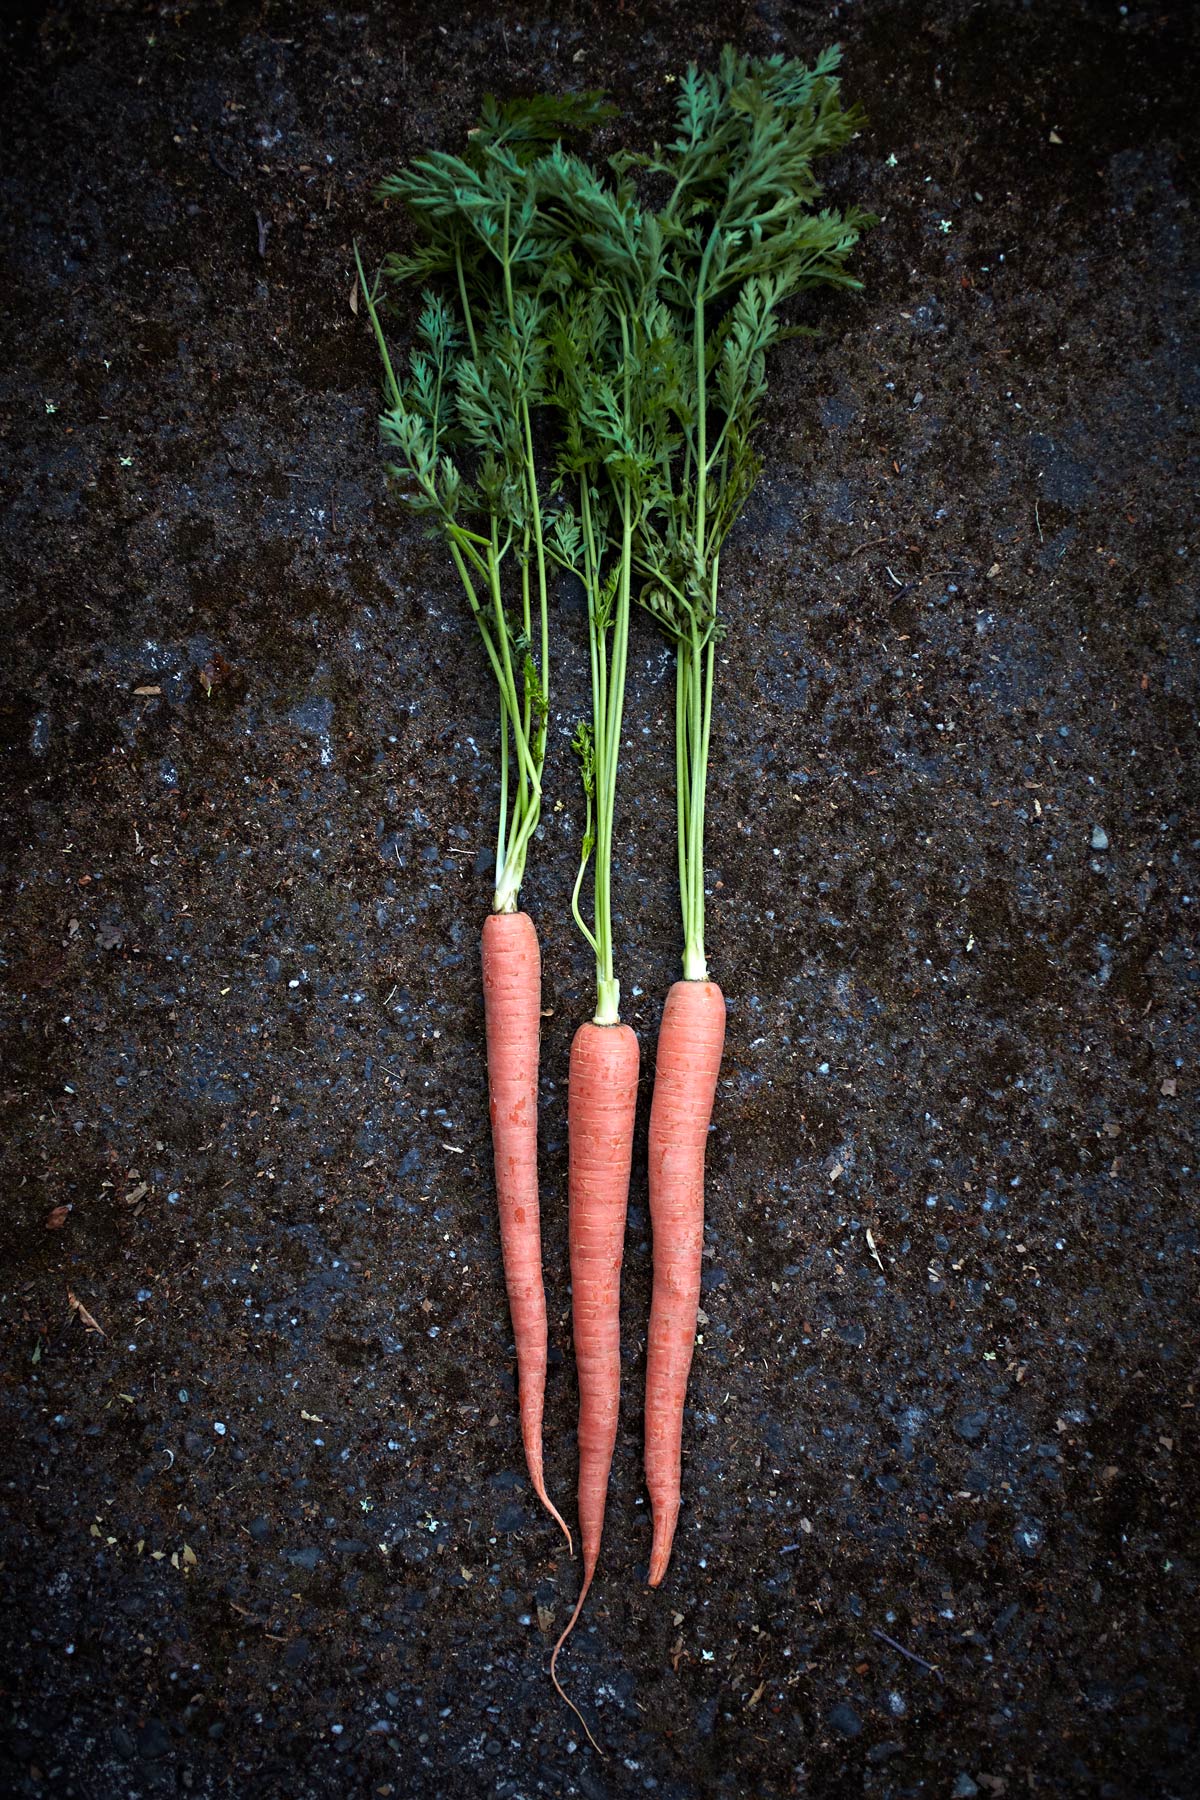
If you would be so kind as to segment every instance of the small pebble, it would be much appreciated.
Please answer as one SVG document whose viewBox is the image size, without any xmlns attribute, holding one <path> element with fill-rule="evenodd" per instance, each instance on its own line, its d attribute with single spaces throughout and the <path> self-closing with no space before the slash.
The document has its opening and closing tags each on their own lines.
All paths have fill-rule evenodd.
<svg viewBox="0 0 1200 1800">
<path fill-rule="evenodd" d="M 1106 832 L 1100 825 L 1093 827 L 1090 840 L 1092 850 L 1102 852 L 1109 849 L 1109 839 Z"/>
</svg>

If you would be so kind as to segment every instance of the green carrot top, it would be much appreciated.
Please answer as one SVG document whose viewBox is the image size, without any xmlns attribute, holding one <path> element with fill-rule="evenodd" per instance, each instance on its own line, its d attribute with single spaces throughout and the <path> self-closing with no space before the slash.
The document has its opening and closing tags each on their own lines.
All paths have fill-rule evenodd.
<svg viewBox="0 0 1200 1800">
<path fill-rule="evenodd" d="M 540 819 L 551 677 L 551 626 L 543 510 L 545 495 L 535 455 L 533 416 L 547 398 L 546 327 L 566 277 L 558 243 L 542 226 L 529 167 L 563 132 L 592 126 L 610 113 L 597 94 L 498 103 L 489 97 L 465 158 L 434 151 L 380 184 L 379 197 L 403 200 L 420 235 L 412 253 L 387 257 L 383 275 L 391 281 L 441 281 L 424 292 L 415 348 L 403 380 L 397 374 L 380 317 L 380 286 L 368 284 L 356 249 L 358 274 L 383 363 L 385 406 L 380 425 L 401 497 L 447 543 L 497 685 L 501 712 L 500 796 L 494 910 L 516 911 L 528 848 Z"/>
<path fill-rule="evenodd" d="M 688 71 L 680 86 L 678 138 L 650 155 L 614 157 L 609 181 L 559 146 L 540 161 L 536 173 L 542 210 L 561 224 L 577 273 L 576 297 L 560 310 L 551 335 L 557 372 L 554 387 L 575 430 L 573 457 L 580 466 L 602 469 L 630 535 L 637 596 L 676 648 L 676 830 L 686 978 L 705 978 L 703 838 L 716 640 L 719 636 L 718 577 L 721 548 L 762 467 L 752 442 L 766 391 L 765 352 L 798 328 L 784 326 L 779 310 L 791 296 L 820 284 L 857 287 L 844 264 L 871 216 L 856 208 L 815 210 L 814 159 L 845 144 L 863 120 L 859 110 L 841 105 L 836 46 L 808 66 L 778 57 L 753 61 L 726 47 L 715 72 Z M 632 172 L 668 191 L 656 212 L 641 203 Z"/>
</svg>

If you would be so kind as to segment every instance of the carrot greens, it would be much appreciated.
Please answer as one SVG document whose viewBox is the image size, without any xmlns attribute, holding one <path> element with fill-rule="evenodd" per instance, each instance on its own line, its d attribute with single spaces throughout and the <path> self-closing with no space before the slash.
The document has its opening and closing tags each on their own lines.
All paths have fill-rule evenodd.
<svg viewBox="0 0 1200 1800">
<path fill-rule="evenodd" d="M 721 548 L 755 484 L 762 463 L 752 444 L 767 388 L 764 353 L 795 330 L 784 325 L 779 310 L 793 295 L 821 284 L 857 287 L 844 265 L 862 229 L 873 221 L 858 208 L 813 210 L 819 190 L 812 162 L 849 141 L 863 116 L 841 104 L 836 46 L 810 67 L 778 57 L 753 61 L 726 47 L 715 72 L 687 71 L 678 101 L 679 136 L 663 151 L 622 161 L 672 183 L 658 220 L 668 250 L 658 293 L 671 322 L 672 415 L 679 428 L 656 442 L 639 540 L 640 598 L 675 647 L 677 830 L 685 979 L 705 979 L 703 844 L 716 643 L 721 634 L 718 589 Z"/>
<path fill-rule="evenodd" d="M 542 225 L 531 169 L 548 143 L 606 118 L 609 110 L 595 93 L 497 104 L 489 97 L 465 157 L 433 151 L 379 185 L 378 195 L 403 201 L 419 236 L 412 253 L 387 257 L 381 280 L 369 285 L 356 249 L 357 271 L 383 364 L 385 407 L 380 424 L 401 498 L 447 544 L 498 689 L 500 708 L 500 793 L 494 911 L 515 912 L 529 847 L 540 820 L 549 705 L 551 636 L 543 483 L 535 451 L 535 415 L 548 399 L 546 333 L 564 279 L 560 244 Z M 397 372 L 382 322 L 383 286 L 412 280 L 442 284 L 424 291 L 415 347 L 403 379 Z"/>
</svg>

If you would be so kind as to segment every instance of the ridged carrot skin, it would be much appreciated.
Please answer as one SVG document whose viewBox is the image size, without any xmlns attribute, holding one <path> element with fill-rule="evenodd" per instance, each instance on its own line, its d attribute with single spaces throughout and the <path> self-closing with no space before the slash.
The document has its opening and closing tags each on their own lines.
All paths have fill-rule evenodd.
<svg viewBox="0 0 1200 1800">
<path fill-rule="evenodd" d="M 570 1057 L 568 1121 L 569 1145 L 569 1231 L 574 1343 L 579 1383 L 579 1462 L 578 1507 L 585 1582 L 591 1579 L 599 1553 L 608 1482 L 617 1429 L 620 1391 L 620 1290 L 640 1058 L 637 1036 L 627 1024 L 598 1026 L 588 1021 L 575 1034 Z"/>
<path fill-rule="evenodd" d="M 660 1585 L 669 1563 L 680 1506 L 683 1410 L 696 1333 L 703 1244 L 705 1151 L 723 1049 L 727 1008 L 720 988 L 710 981 L 680 980 L 669 990 L 660 1031 L 649 1134 L 649 1199 L 653 1241 L 653 1282 L 647 1358 L 644 1462 L 654 1525 L 648 1578 L 650 1587 Z"/>
<path fill-rule="evenodd" d="M 637 1036 L 627 1024 L 597 1025 L 588 1021 L 577 1030 L 570 1054 L 568 1113 L 569 1153 L 569 1230 L 574 1343 L 580 1395 L 578 1437 L 579 1459 L 578 1511 L 583 1560 L 583 1582 L 574 1613 L 555 1650 L 551 1672 L 562 1644 L 577 1620 L 596 1569 L 603 1527 L 608 1482 L 617 1431 L 620 1393 L 620 1288 L 640 1058 Z"/>
<path fill-rule="evenodd" d="M 571 1543 L 571 1533 L 547 1495 L 544 1481 L 542 1430 L 547 1361 L 547 1319 L 542 1272 L 537 1163 L 537 1117 L 541 984 L 540 950 L 535 926 L 526 912 L 491 914 L 482 932 L 482 971 L 486 1029 L 490 1110 L 502 1254 L 517 1356 L 520 1421 L 527 1465 L 535 1493 Z"/>
</svg>

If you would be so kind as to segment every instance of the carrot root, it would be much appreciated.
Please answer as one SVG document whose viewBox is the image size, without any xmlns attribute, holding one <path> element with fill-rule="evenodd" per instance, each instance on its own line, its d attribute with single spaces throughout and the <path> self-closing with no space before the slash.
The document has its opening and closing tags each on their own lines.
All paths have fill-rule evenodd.
<svg viewBox="0 0 1200 1800">
<path fill-rule="evenodd" d="M 569 1228 L 574 1342 L 579 1384 L 579 1460 L 578 1507 L 584 1578 L 574 1612 L 553 1653 L 550 1668 L 555 1687 L 579 1717 L 592 1744 L 598 1748 L 580 1712 L 563 1692 L 555 1671 L 559 1653 L 578 1620 L 597 1566 L 618 1419 L 620 1391 L 620 1288 L 640 1058 L 637 1036 L 626 1024 L 598 1026 L 590 1021 L 577 1030 L 570 1055 L 568 1118 L 569 1152 Z"/>
<path fill-rule="evenodd" d="M 520 1421 L 526 1461 L 534 1491 L 573 1549 L 570 1530 L 549 1498 L 544 1482 L 542 1432 L 547 1362 L 547 1320 L 542 1271 L 537 1165 L 537 1104 L 541 990 L 540 954 L 536 930 L 527 913 L 490 914 L 482 932 L 482 971 L 486 1028 L 490 1108 L 502 1253 L 517 1359 Z"/>
<path fill-rule="evenodd" d="M 578 1619 L 591 1584 L 591 1576 L 587 1575 L 584 1580 L 573 1612 L 552 1653 L 550 1664 L 550 1674 L 552 1682 L 560 1697 L 574 1713 L 593 1748 L 602 1758 L 605 1754 L 593 1735 L 580 1709 L 564 1690 L 557 1676 L 556 1669 L 559 1654 L 567 1638 L 571 1633 Z"/>
<path fill-rule="evenodd" d="M 649 1198 L 653 1243 L 653 1287 L 647 1353 L 644 1462 L 654 1527 L 648 1577 L 651 1588 L 660 1585 L 669 1563 L 680 1506 L 683 1411 L 696 1334 L 703 1248 L 705 1151 L 724 1042 L 726 1010 L 720 987 L 709 981 L 680 980 L 669 990 L 660 1031 L 649 1135 Z"/>
</svg>

